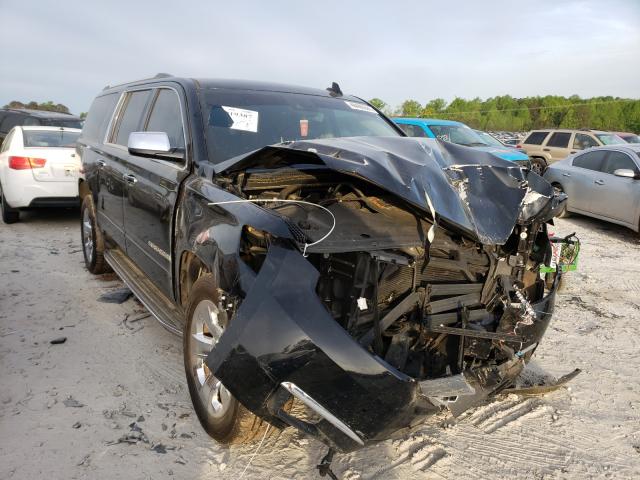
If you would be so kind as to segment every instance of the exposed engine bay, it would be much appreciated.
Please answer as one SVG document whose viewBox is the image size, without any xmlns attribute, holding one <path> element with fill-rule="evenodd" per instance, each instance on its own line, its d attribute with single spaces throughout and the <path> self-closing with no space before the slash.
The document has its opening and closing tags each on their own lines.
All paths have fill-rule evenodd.
<svg viewBox="0 0 640 480">
<path fill-rule="evenodd" d="M 270 200 L 265 206 L 284 217 L 300 243 L 311 243 L 322 237 L 332 226 L 331 215 L 309 204 L 320 205 L 329 210 L 335 219 L 335 228 L 328 238 L 307 250 L 308 259 L 320 273 L 317 293 L 333 318 L 362 345 L 400 371 L 418 380 L 438 378 L 482 365 L 503 363 L 517 353 L 530 355 L 532 348 L 523 353 L 527 339 L 518 334 L 519 326 L 533 323 L 532 303 L 544 297 L 545 283 L 537 272 L 547 253 L 547 234 L 544 222 L 517 226 L 506 244 L 501 246 L 483 246 L 459 234 L 449 232 L 423 213 L 374 185 L 333 172 L 282 169 L 277 171 L 245 173 L 241 179 L 241 195 L 251 201 Z M 268 234 L 246 226 L 241 251 L 242 258 L 257 272 L 263 262 L 271 240 Z M 429 242 L 429 230 L 433 232 L 433 240 Z"/>
<path fill-rule="evenodd" d="M 202 238 L 223 238 L 215 229 L 233 227 L 235 252 L 227 248 L 222 273 L 233 308 L 227 313 L 230 323 L 205 362 L 209 369 L 246 408 L 277 427 L 293 426 L 343 453 L 400 434 L 445 407 L 455 416 L 512 386 L 539 343 L 550 322 L 561 270 L 542 277 L 540 266 L 550 270 L 552 251 L 546 225 L 563 206 L 567 196 L 556 193 L 544 179 L 524 168 L 465 147 L 423 139 L 355 137 L 287 143 L 266 148 L 217 166 L 215 180 L 225 196 L 208 204 L 221 224 Z M 292 416 L 283 407 L 294 396 L 314 412 L 314 421 Z"/>
</svg>

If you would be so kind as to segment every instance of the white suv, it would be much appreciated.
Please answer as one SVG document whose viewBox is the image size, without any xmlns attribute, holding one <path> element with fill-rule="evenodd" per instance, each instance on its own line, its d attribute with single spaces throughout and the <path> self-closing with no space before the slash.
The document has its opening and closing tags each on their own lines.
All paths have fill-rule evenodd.
<svg viewBox="0 0 640 480">
<path fill-rule="evenodd" d="M 20 127 L 16 126 L 9 132 L 0 149 L 0 203 L 2 218 L 5 223 L 13 223 L 19 220 L 19 209 L 42 207 L 66 207 L 79 205 L 78 180 L 81 163 L 75 152 L 75 143 L 81 132 L 81 129 L 56 127 Z"/>
</svg>

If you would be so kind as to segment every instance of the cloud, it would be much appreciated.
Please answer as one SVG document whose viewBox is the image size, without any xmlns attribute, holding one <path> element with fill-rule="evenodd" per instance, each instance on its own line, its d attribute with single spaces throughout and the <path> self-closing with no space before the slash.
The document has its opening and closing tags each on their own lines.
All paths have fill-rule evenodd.
<svg viewBox="0 0 640 480">
<path fill-rule="evenodd" d="M 3 19 L 0 41 L 4 46 L 0 68 L 0 103 L 15 99 L 62 102 L 76 112 L 86 111 L 93 97 L 107 84 L 115 84 L 165 72 L 194 77 L 244 78 L 322 87 L 338 80 L 343 90 L 366 98 L 379 97 L 393 105 L 411 97 L 423 102 L 436 97 L 487 97 L 507 93 L 515 96 L 555 94 L 606 95 L 640 98 L 640 63 L 636 60 L 640 39 L 640 3 L 634 0 L 606 2 L 584 1 L 559 2 L 544 0 L 532 3 L 459 1 L 446 3 L 409 0 L 402 2 L 341 1 L 303 2 L 281 0 L 232 2 L 202 1 L 179 4 L 162 0 L 151 2 L 115 1 L 93 2 L 75 0 L 28 2 L 16 0 L 0 0 L 0 14 Z"/>
</svg>

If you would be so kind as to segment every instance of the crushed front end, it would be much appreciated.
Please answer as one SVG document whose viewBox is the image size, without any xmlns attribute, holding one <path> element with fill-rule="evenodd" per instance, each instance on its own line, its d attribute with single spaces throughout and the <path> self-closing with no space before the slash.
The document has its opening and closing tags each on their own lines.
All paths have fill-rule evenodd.
<svg viewBox="0 0 640 480">
<path fill-rule="evenodd" d="M 422 170 L 418 161 L 406 167 L 401 154 L 391 154 L 389 145 L 381 159 L 371 154 L 371 144 L 338 148 L 320 141 L 262 151 L 258 167 L 246 164 L 220 178 L 229 191 L 284 221 L 292 235 L 288 239 L 245 225 L 239 247 L 240 282 L 231 323 L 206 361 L 216 376 L 248 409 L 277 426 L 293 426 L 344 452 L 404 433 L 444 407 L 456 415 L 512 384 L 539 343 L 551 319 L 559 276 L 550 282 L 540 277 L 540 266 L 549 264 L 551 252 L 546 225 L 564 201 L 538 176 L 499 161 L 490 165 L 450 160 L 468 152 L 428 150 L 414 142 L 431 163 Z M 355 154 L 363 156 L 368 167 L 386 164 L 390 179 L 366 174 L 365 167 L 352 167 Z M 292 396 L 306 406 L 306 416 L 295 416 L 285 408 Z M 439 207 L 446 205 L 445 184 L 460 204 L 445 207 L 457 215 L 442 216 Z M 228 205 L 240 219 L 241 204 Z M 440 184 L 428 172 L 439 172 Z"/>
</svg>

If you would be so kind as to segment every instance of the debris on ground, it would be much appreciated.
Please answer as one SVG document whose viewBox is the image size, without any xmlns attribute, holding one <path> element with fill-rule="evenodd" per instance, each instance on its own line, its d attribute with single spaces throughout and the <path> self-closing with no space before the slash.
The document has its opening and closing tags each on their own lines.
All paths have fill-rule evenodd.
<svg viewBox="0 0 640 480">
<path fill-rule="evenodd" d="M 72 428 L 77 429 L 81 427 L 83 425 L 79 422 L 75 422 L 72 426 Z"/>
<path fill-rule="evenodd" d="M 128 300 L 133 294 L 129 288 L 125 287 L 107 292 L 98 297 L 98 301 L 105 303 L 110 303 L 121 304 Z"/>
<path fill-rule="evenodd" d="M 67 337 L 59 337 L 50 341 L 50 344 L 54 345 L 66 343 Z"/>
<path fill-rule="evenodd" d="M 79 408 L 84 407 L 84 404 L 75 399 L 71 396 L 70 396 L 63 400 L 63 404 L 67 407 Z"/>
<path fill-rule="evenodd" d="M 149 439 L 139 426 L 134 422 L 129 425 L 131 431 L 121 436 L 118 440 L 106 443 L 108 446 L 123 443 L 132 444 L 136 444 L 140 442 L 149 444 Z"/>
</svg>

